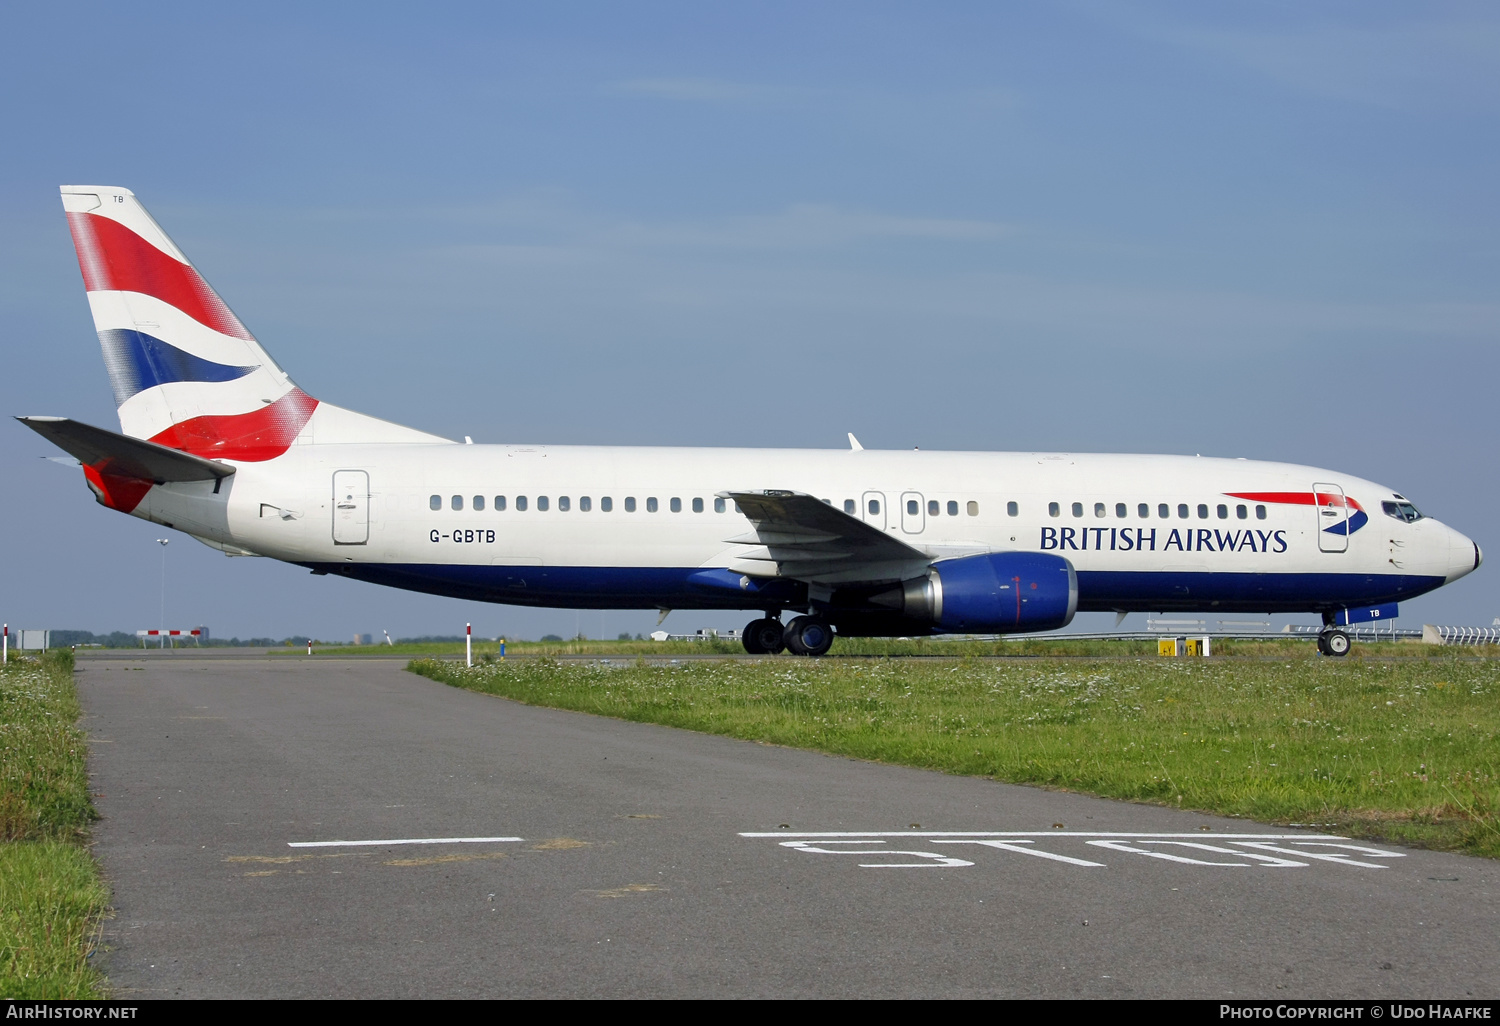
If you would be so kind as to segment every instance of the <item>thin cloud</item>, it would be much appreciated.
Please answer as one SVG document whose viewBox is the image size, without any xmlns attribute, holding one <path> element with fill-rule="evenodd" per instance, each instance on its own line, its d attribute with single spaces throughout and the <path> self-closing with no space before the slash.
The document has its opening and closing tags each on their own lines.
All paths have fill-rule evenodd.
<svg viewBox="0 0 1500 1026">
<path fill-rule="evenodd" d="M 797 91 L 786 88 L 728 81 L 716 79 L 687 77 L 637 79 L 614 83 L 610 91 L 677 101 L 716 103 L 729 102 L 741 103 L 791 98 Z"/>
<path fill-rule="evenodd" d="M 1293 91 L 1324 98 L 1391 108 L 1410 108 L 1437 94 L 1493 103 L 1499 98 L 1492 69 L 1500 58 L 1500 22 L 1495 19 L 1421 17 L 1426 11 L 1413 7 L 1418 16 L 1381 23 L 1344 24 L 1324 17 L 1290 18 L 1277 25 L 1229 26 L 1175 20 L 1147 7 L 1094 6 L 1094 14 L 1141 38 L 1162 42 L 1243 69 Z"/>
<path fill-rule="evenodd" d="M 608 231 L 619 243 L 663 247 L 698 246 L 724 248 L 783 249 L 833 248 L 886 239 L 927 240 L 953 242 L 989 242 L 1015 233 L 1011 226 L 995 221 L 908 216 L 814 204 L 798 204 L 776 213 L 741 216 L 694 222 L 631 223 Z"/>
</svg>

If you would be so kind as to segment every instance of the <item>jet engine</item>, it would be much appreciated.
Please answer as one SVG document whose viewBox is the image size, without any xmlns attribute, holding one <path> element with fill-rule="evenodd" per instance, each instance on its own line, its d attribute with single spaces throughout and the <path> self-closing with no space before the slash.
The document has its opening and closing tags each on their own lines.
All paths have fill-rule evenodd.
<svg viewBox="0 0 1500 1026">
<path fill-rule="evenodd" d="M 1043 631 L 1066 627 L 1076 613 L 1078 594 L 1076 574 L 1070 561 L 1058 555 L 1009 551 L 938 561 L 926 575 L 869 598 L 871 604 L 897 612 L 909 618 L 932 623 L 940 631 L 952 633 L 1010 633 Z"/>
</svg>

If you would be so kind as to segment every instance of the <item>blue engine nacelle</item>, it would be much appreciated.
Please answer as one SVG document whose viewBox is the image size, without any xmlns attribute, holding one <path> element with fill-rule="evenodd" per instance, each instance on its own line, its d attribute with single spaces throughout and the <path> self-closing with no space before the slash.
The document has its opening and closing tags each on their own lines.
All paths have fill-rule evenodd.
<svg viewBox="0 0 1500 1026">
<path fill-rule="evenodd" d="M 904 615 L 932 622 L 937 630 L 953 633 L 1019 633 L 1058 629 L 1070 623 L 1076 611 L 1078 594 L 1076 574 L 1071 563 L 1061 556 L 1024 551 L 970 556 L 937 562 L 925 577 L 903 583 L 900 589 L 871 599 L 875 604 L 899 609 Z"/>
</svg>

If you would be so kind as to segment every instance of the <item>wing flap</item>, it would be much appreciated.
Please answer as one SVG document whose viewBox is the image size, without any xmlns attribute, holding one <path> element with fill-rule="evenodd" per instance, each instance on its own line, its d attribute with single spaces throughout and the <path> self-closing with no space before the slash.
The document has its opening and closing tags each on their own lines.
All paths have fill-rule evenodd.
<svg viewBox="0 0 1500 1026">
<path fill-rule="evenodd" d="M 924 572 L 930 562 L 929 556 L 898 539 L 809 495 L 786 490 L 728 491 L 722 496 L 733 499 L 754 528 L 753 532 L 730 539 L 728 543 L 751 547 L 732 556 L 729 568 L 733 572 L 761 576 L 774 576 L 828 584 L 865 582 L 874 583 L 909 578 Z"/>
</svg>

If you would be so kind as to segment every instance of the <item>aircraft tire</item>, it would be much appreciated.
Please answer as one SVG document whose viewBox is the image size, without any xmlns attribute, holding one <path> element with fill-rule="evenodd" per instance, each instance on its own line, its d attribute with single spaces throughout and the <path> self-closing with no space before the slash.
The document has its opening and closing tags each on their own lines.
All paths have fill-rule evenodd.
<svg viewBox="0 0 1500 1026">
<path fill-rule="evenodd" d="M 1351 646 L 1350 636 L 1345 632 L 1340 630 L 1324 631 L 1320 636 L 1319 641 L 1320 647 L 1324 654 L 1333 657 L 1344 657 L 1349 653 Z"/>
<path fill-rule="evenodd" d="M 763 618 L 752 621 L 743 629 L 742 642 L 748 654 L 777 654 L 785 648 L 783 628 L 779 620 L 772 618 Z"/>
<path fill-rule="evenodd" d="M 820 657 L 828 652 L 834 640 L 834 633 L 831 626 L 825 620 L 812 616 L 798 616 L 788 623 L 785 632 L 786 648 L 795 654 L 813 657 Z"/>
</svg>

